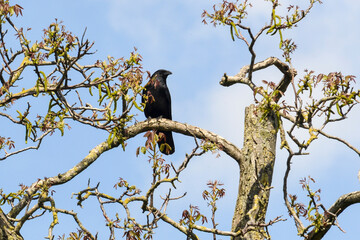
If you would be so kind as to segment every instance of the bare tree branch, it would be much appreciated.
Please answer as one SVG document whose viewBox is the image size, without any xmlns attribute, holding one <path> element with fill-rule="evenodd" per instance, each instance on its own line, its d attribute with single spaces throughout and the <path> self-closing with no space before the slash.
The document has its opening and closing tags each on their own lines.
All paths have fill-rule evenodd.
<svg viewBox="0 0 360 240">
<path fill-rule="evenodd" d="M 141 122 L 138 123 L 125 129 L 125 135 L 127 138 L 131 138 L 143 132 L 155 129 L 165 131 L 169 130 L 189 136 L 194 136 L 200 139 L 207 140 L 214 143 L 223 151 L 239 163 L 243 157 L 241 150 L 233 144 L 222 137 L 216 134 L 198 127 L 162 118 L 158 119 L 152 119 Z"/>
<path fill-rule="evenodd" d="M 333 139 L 338 141 L 344 144 L 355 152 L 360 156 L 360 150 L 356 148 L 348 142 L 345 140 L 341 138 L 334 136 L 328 134 L 321 130 L 318 130 L 319 133 L 324 136 L 330 139 Z"/>
<path fill-rule="evenodd" d="M 52 130 L 47 130 L 46 132 L 42 134 L 39 138 L 35 139 L 34 142 L 38 142 L 39 143 L 35 146 L 32 146 L 21 149 L 10 153 L 6 153 L 4 157 L 0 158 L 0 161 L 4 160 L 9 157 L 13 155 L 18 154 L 25 151 L 33 149 L 38 150 L 40 146 L 44 137 L 48 135 Z"/>
<path fill-rule="evenodd" d="M 270 57 L 265 60 L 261 62 L 255 63 L 253 69 L 250 69 L 250 65 L 247 65 L 241 68 L 240 72 L 234 76 L 227 76 L 225 72 L 224 76 L 221 78 L 220 85 L 228 87 L 236 83 L 240 83 L 248 85 L 256 93 L 256 86 L 250 78 L 245 76 L 251 71 L 255 72 L 256 71 L 261 70 L 273 65 L 277 67 L 284 75 L 284 76 L 277 86 L 277 90 L 281 93 L 285 92 L 293 77 L 297 74 L 295 70 L 290 69 L 288 65 L 275 57 Z M 276 97 L 276 103 L 280 99 L 280 95 Z M 262 93 L 260 90 L 259 92 L 261 95 Z"/>
</svg>

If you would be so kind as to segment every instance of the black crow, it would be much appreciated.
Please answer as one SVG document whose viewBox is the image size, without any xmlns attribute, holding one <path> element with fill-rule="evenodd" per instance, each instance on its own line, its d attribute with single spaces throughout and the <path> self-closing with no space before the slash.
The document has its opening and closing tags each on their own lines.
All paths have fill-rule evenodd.
<svg viewBox="0 0 360 240">
<path fill-rule="evenodd" d="M 146 104 L 144 111 L 146 118 L 156 118 L 161 117 L 172 120 L 171 107 L 171 98 L 169 90 L 167 86 L 166 81 L 168 75 L 172 74 L 171 72 L 166 70 L 161 69 L 154 72 L 149 81 L 145 86 L 143 93 L 142 102 Z M 171 131 L 155 131 L 160 136 L 160 140 L 158 142 L 159 147 L 162 153 L 167 154 L 174 154 L 175 148 Z M 161 144 L 167 143 L 171 149 L 165 147 L 161 148 Z M 144 97 L 147 96 L 147 102 Z"/>
</svg>

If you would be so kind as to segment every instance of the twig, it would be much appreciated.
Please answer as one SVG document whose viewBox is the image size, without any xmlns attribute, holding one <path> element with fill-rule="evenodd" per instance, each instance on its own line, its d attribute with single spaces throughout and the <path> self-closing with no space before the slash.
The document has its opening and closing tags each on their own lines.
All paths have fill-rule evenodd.
<svg viewBox="0 0 360 240">
<path fill-rule="evenodd" d="M 333 139 L 338 141 L 344 144 L 355 152 L 360 156 L 360 150 L 359 150 L 353 146 L 345 140 L 341 138 L 334 136 L 330 135 L 326 133 L 321 130 L 318 130 L 319 133 L 324 136 L 330 139 Z"/>
</svg>

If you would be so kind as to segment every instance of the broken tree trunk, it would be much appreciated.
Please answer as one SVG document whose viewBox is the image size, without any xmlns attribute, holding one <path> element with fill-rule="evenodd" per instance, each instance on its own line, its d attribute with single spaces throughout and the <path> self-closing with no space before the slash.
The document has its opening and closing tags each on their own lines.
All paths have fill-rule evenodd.
<svg viewBox="0 0 360 240">
<path fill-rule="evenodd" d="M 278 125 L 278 121 L 276 115 L 272 113 L 264 118 L 264 113 L 257 107 L 250 105 L 245 112 L 244 140 L 243 153 L 244 158 L 240 163 L 240 178 L 238 194 L 232 225 L 232 231 L 235 232 L 242 230 L 246 233 L 234 238 L 234 240 L 257 240 L 264 239 L 267 235 L 264 227 L 259 226 L 259 224 L 264 224 L 268 205 L 274 164 L 275 160 L 276 140 Z"/>
</svg>

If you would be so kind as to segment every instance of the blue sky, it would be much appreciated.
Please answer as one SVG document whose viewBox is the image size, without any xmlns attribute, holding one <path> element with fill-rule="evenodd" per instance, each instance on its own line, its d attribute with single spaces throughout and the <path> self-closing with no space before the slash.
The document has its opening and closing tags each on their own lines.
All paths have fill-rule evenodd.
<svg viewBox="0 0 360 240">
<path fill-rule="evenodd" d="M 244 86 L 222 87 L 218 83 L 224 72 L 233 75 L 250 61 L 250 56 L 242 42 L 231 40 L 229 29 L 202 24 L 200 15 L 204 9 L 211 10 L 211 6 L 219 1 L 197 0 L 150 1 L 140 0 L 103 0 L 53 1 L 38 0 L 16 2 L 24 8 L 23 17 L 17 19 L 18 26 L 32 27 L 29 37 L 34 41 L 41 39 L 42 30 L 57 18 L 63 21 L 69 31 L 80 36 L 87 26 L 87 38 L 95 43 L 97 53 L 89 58 L 90 63 L 108 56 L 127 57 L 135 46 L 143 57 L 143 68 L 152 72 L 162 67 L 173 72 L 168 81 L 172 97 L 173 119 L 195 125 L 219 134 L 241 147 L 243 136 L 244 109 L 253 99 L 250 91 Z M 336 71 L 359 76 L 360 48 L 358 42 L 360 35 L 360 2 L 349 0 L 338 1 L 324 0 L 324 4 L 315 6 L 311 13 L 298 27 L 286 32 L 285 37 L 293 39 L 299 45 L 292 62 L 300 75 L 305 68 L 325 73 Z M 0 163 L 0 183 L 5 192 L 13 191 L 20 182 L 29 185 L 39 178 L 53 176 L 72 167 L 85 156 L 89 150 L 106 139 L 106 134 L 71 122 L 72 129 L 61 138 L 58 133 L 48 139 L 40 150 L 17 155 Z M 106 153 L 68 185 L 54 188 L 57 207 L 77 210 L 85 225 L 94 232 L 99 231 L 100 240 L 108 235 L 95 200 L 84 204 L 84 210 L 77 207 L 75 199 L 71 199 L 71 193 L 86 189 L 88 178 L 93 183 L 101 182 L 101 191 L 114 193 L 113 185 L 121 176 L 145 191 L 151 172 L 145 158 L 135 157 L 135 149 L 145 141 L 140 135 L 129 141 L 126 153 L 119 148 Z M 289 193 L 303 195 L 298 180 L 309 175 L 318 180 L 314 188 L 322 188 L 322 202 L 327 208 L 342 194 L 359 190 L 359 181 L 356 176 L 360 168 L 358 156 L 337 142 L 321 138 L 309 148 L 310 156 L 295 158 L 289 180 Z M 235 202 L 239 175 L 236 163 L 223 153 L 219 159 L 214 155 L 208 154 L 191 162 L 187 171 L 182 176 L 182 182 L 174 193 L 180 195 L 184 192 L 188 193 L 185 198 L 169 206 L 167 213 L 176 220 L 180 219 L 182 210 L 191 204 L 200 206 L 202 212 L 210 217 L 210 211 L 202 199 L 201 194 L 208 180 L 218 179 L 224 183 L 227 190 L 226 197 L 219 202 L 218 227 L 229 231 Z M 273 239 L 296 239 L 296 230 L 292 219 L 288 218 L 282 198 L 282 179 L 285 168 L 286 153 L 278 149 L 268 216 L 268 220 L 280 215 L 289 219 L 270 228 Z M 357 239 L 360 233 L 360 224 L 358 220 L 360 206 L 353 206 L 341 215 L 339 222 L 346 234 L 333 227 L 325 239 Z M 357 125 L 360 113 L 357 107 L 345 122 L 335 124 L 328 129 L 329 133 L 343 137 L 355 146 L 360 147 Z M 43 218 L 30 222 L 23 227 L 22 233 L 25 239 L 40 239 L 46 236 L 52 216 L 48 215 Z M 271 56 L 282 57 L 278 47 L 278 37 L 263 36 L 258 42 L 255 49 L 259 61 Z M 268 20 L 269 2 L 255 0 L 246 23 L 258 29 Z M 175 133 L 176 153 L 168 159 L 178 165 L 193 148 L 193 140 Z M 162 224 L 154 239 L 168 239 L 169 231 L 174 239 L 185 239 L 177 230 Z M 268 80 L 277 81 L 282 77 L 274 68 L 255 74 L 255 81 Z M 60 223 L 55 229 L 55 236 L 73 231 L 71 218 L 61 216 Z M 1 130 L 22 140 L 23 128 Z M 200 235 L 209 240 L 211 235 Z M 144 120 L 142 113 L 136 119 Z"/>
</svg>

